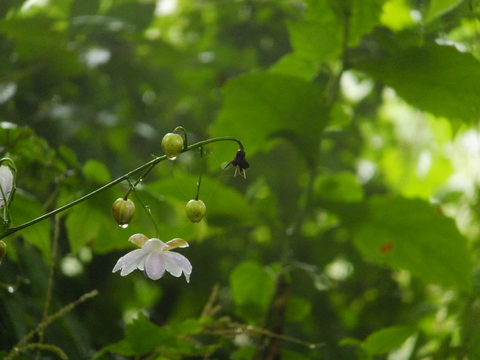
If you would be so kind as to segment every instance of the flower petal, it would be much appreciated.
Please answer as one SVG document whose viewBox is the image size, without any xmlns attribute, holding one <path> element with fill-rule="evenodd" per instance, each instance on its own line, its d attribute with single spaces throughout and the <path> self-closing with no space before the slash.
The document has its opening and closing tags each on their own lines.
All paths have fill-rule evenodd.
<svg viewBox="0 0 480 360">
<path fill-rule="evenodd" d="M 148 240 L 148 239 L 145 235 L 141 234 L 134 234 L 127 240 L 135 244 L 140 247 L 144 247 L 143 246 Z"/>
<path fill-rule="evenodd" d="M 175 276 L 180 276 L 173 273 L 178 273 L 177 267 L 181 269 L 188 283 L 190 279 L 190 275 L 192 271 L 192 266 L 188 259 L 184 256 L 178 253 L 172 252 L 165 252 L 165 256 L 174 261 L 176 265 L 176 267 L 167 268 L 167 269 L 171 274 Z"/>
<path fill-rule="evenodd" d="M 173 276 L 176 277 L 180 277 L 182 274 L 182 269 L 176 262 L 173 257 L 169 256 L 174 253 L 167 253 L 165 257 L 165 267 L 168 272 Z"/>
<path fill-rule="evenodd" d="M 189 245 L 184 239 L 178 238 L 176 238 L 169 241 L 165 244 L 167 246 L 162 250 L 164 251 L 168 251 L 178 247 L 183 248 L 188 247 Z"/>
<path fill-rule="evenodd" d="M 1 164 L 0 169 L 0 208 L 3 208 L 5 205 L 5 201 L 8 200 L 9 195 L 13 186 L 13 181 L 14 179 L 12 170 L 7 166 Z"/>
<path fill-rule="evenodd" d="M 125 276 L 129 274 L 134 271 L 138 267 L 143 266 L 144 259 L 147 254 L 141 249 L 137 249 L 128 253 L 119 259 L 116 264 L 112 271 L 113 272 L 117 272 L 115 271 L 121 270 L 121 276 Z"/>
<path fill-rule="evenodd" d="M 166 244 L 162 241 L 158 239 L 154 238 L 150 239 L 143 245 L 142 250 L 143 250 L 149 253 L 160 253 L 166 246 Z"/>
<path fill-rule="evenodd" d="M 165 271 L 165 257 L 163 253 L 158 253 L 152 252 L 146 257 L 145 264 L 145 268 L 144 270 L 146 275 L 150 278 L 154 280 L 158 280 L 164 275 Z"/>
</svg>

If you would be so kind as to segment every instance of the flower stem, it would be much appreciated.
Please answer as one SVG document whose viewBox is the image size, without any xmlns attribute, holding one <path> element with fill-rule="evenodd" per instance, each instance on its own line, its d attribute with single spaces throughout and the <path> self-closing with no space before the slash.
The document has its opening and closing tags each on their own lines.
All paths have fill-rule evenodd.
<svg viewBox="0 0 480 360">
<path fill-rule="evenodd" d="M 199 194 L 203 172 L 203 162 L 204 148 L 202 147 L 200 147 L 200 163 L 199 174 L 199 178 L 197 182 L 197 186 L 195 200 L 198 200 L 199 198 Z"/>
<path fill-rule="evenodd" d="M 66 210 L 82 202 L 107 189 L 124 181 L 128 181 L 131 176 L 143 171 L 144 171 L 143 175 L 133 184 L 136 185 L 158 164 L 163 161 L 168 159 L 166 155 L 154 158 L 154 159 L 131 171 L 95 190 L 63 206 L 58 208 L 18 226 L 12 227 L 6 230 L 0 234 L 0 239 L 1 239 L 16 232 L 33 225 L 41 221 Z M 239 140 L 235 138 L 226 136 L 227 137 L 221 137 L 204 140 L 191 145 L 182 150 L 183 153 L 197 148 L 201 148 L 206 145 L 211 143 L 223 141 L 233 141 L 237 143 L 243 151 L 244 148 L 243 143 Z"/>
</svg>

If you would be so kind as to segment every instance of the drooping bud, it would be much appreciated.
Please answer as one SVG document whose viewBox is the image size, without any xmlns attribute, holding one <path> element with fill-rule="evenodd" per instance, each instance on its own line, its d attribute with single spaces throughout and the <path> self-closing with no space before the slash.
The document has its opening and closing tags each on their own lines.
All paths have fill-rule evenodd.
<svg viewBox="0 0 480 360">
<path fill-rule="evenodd" d="M 184 142 L 183 138 L 179 134 L 173 133 L 167 133 L 163 138 L 161 144 L 163 150 L 165 154 L 169 159 L 174 160 L 180 154 L 184 147 Z"/>
<path fill-rule="evenodd" d="M 135 244 L 140 247 L 144 247 L 142 246 L 149 240 L 148 237 L 142 234 L 134 234 L 127 240 Z"/>
<path fill-rule="evenodd" d="M 196 223 L 200 222 L 204 216 L 206 212 L 206 207 L 203 201 L 201 200 L 190 200 L 186 205 L 186 209 L 185 207 L 187 217 L 189 218 L 191 222 Z"/>
<path fill-rule="evenodd" d="M 135 210 L 135 206 L 133 202 L 129 199 L 118 198 L 114 203 L 112 207 L 112 214 L 117 223 L 123 228 L 127 227 L 134 215 Z"/>
<path fill-rule="evenodd" d="M 7 250 L 6 243 L 2 240 L 0 240 L 0 264 L 2 260 L 5 255 Z"/>
<path fill-rule="evenodd" d="M 14 186 L 14 173 L 11 167 L 7 165 L 2 164 L 9 164 L 9 163 L 13 164 L 13 161 L 5 158 L 0 162 L 2 165 L 0 165 L 0 209 L 4 208 L 7 203 L 7 206 L 10 199 L 11 201 L 11 196 L 13 195 L 12 190 Z"/>
</svg>

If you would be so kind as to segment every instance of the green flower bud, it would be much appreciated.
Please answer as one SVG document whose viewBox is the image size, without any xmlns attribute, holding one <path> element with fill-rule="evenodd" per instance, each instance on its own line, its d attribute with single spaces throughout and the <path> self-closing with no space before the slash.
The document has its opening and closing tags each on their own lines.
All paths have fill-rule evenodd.
<svg viewBox="0 0 480 360">
<path fill-rule="evenodd" d="M 184 147 L 184 141 L 182 137 L 178 134 L 174 133 L 167 133 L 163 138 L 161 144 L 163 150 L 165 154 L 169 159 L 174 160 L 180 154 Z"/>
<path fill-rule="evenodd" d="M 191 222 L 196 223 L 200 222 L 204 216 L 206 212 L 206 207 L 203 201 L 201 200 L 190 200 L 186 205 L 186 209 L 185 207 L 187 217 L 189 218 Z"/>
<path fill-rule="evenodd" d="M 0 240 L 0 264 L 2 260 L 5 255 L 7 250 L 6 243 L 4 241 Z"/>
<path fill-rule="evenodd" d="M 112 214 L 117 223 L 123 228 L 127 227 L 133 217 L 135 210 L 135 206 L 133 202 L 129 199 L 118 198 L 114 203 L 112 207 Z"/>
</svg>

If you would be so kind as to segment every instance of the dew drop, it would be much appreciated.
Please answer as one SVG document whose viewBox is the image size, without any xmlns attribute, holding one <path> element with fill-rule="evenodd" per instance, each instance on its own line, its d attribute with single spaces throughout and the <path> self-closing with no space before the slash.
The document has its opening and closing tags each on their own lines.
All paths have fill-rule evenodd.
<svg viewBox="0 0 480 360">
<path fill-rule="evenodd" d="M 128 226 L 128 224 L 120 224 L 118 225 L 122 228 L 127 228 Z"/>
<path fill-rule="evenodd" d="M 12 286 L 8 286 L 7 291 L 10 293 L 14 293 L 15 291 L 14 287 Z"/>
<path fill-rule="evenodd" d="M 176 160 L 177 156 L 171 157 L 169 157 L 167 156 L 168 159 L 174 161 L 172 160 Z"/>
<path fill-rule="evenodd" d="M 313 344 L 310 344 L 309 347 L 309 349 L 313 349 L 317 348 L 317 345 Z"/>
</svg>

